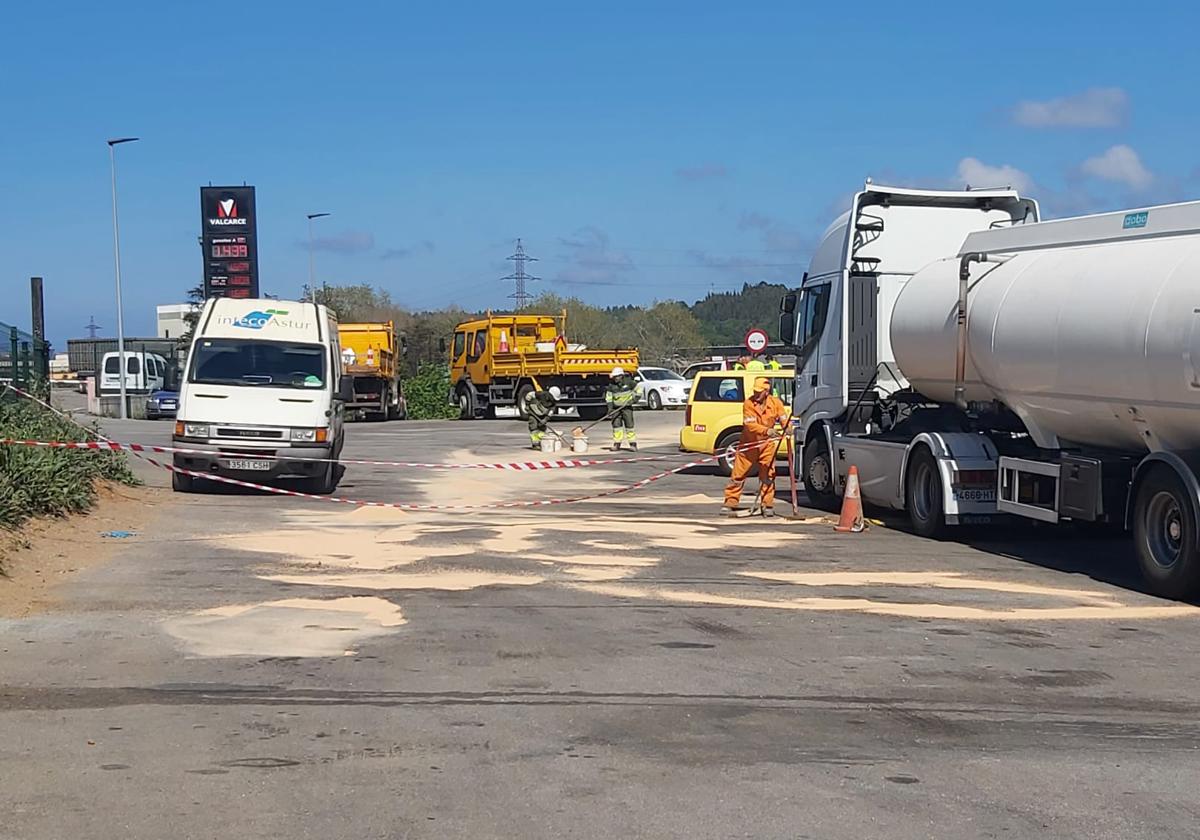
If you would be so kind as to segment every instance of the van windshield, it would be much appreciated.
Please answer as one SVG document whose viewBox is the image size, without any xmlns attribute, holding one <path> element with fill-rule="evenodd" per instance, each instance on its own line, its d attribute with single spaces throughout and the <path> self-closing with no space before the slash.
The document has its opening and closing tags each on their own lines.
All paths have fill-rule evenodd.
<svg viewBox="0 0 1200 840">
<path fill-rule="evenodd" d="M 190 365 L 189 382 L 194 383 L 260 387 L 319 388 L 324 386 L 326 381 L 325 349 L 322 345 L 278 342 L 252 341 L 237 339 L 202 339 L 196 343 Z"/>
</svg>

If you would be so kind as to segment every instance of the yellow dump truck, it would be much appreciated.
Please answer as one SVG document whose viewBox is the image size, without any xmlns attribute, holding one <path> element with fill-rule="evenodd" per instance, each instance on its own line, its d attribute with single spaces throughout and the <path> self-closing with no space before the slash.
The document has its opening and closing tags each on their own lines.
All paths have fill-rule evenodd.
<svg viewBox="0 0 1200 840">
<path fill-rule="evenodd" d="M 458 405 L 461 418 L 494 417 L 498 406 L 516 406 L 524 416 L 524 397 L 529 391 L 557 386 L 563 391 L 562 406 L 576 408 L 583 419 L 598 419 L 606 413 L 604 394 L 612 368 L 619 366 L 632 373 L 639 366 L 637 349 L 592 349 L 569 343 L 565 310 L 559 315 L 495 315 L 490 312 L 484 318 L 460 323 L 456 328 L 448 351 L 451 371 L 450 403 Z"/>
<path fill-rule="evenodd" d="M 351 377 L 353 384 L 353 400 L 345 405 L 348 411 L 364 414 L 368 419 L 382 420 L 403 418 L 406 412 L 399 376 L 399 365 L 403 342 L 397 336 L 392 321 L 378 323 L 341 323 L 338 328 L 341 353 L 345 375 Z"/>
</svg>

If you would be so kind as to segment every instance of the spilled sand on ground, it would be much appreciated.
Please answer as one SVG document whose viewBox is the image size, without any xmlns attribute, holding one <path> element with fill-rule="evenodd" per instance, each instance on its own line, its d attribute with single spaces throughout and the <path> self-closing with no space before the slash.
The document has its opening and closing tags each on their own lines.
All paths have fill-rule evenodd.
<svg viewBox="0 0 1200 840">
<path fill-rule="evenodd" d="M 191 655 L 209 657 L 250 656 L 311 657 L 341 656 L 353 652 L 352 645 L 388 632 L 406 622 L 399 607 L 384 599 L 373 597 L 346 597 L 333 599 L 296 598 L 250 604 L 223 606 L 168 620 L 164 624 L 165 628 Z"/>
</svg>

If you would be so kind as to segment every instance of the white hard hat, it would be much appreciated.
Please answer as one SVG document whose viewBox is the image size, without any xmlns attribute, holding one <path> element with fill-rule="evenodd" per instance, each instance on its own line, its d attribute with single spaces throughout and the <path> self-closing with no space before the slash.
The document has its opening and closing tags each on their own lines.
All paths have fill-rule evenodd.
<svg viewBox="0 0 1200 840">
<path fill-rule="evenodd" d="M 617 366 L 612 369 L 610 374 L 610 378 L 614 378 L 625 375 L 625 371 L 621 366 Z"/>
<path fill-rule="evenodd" d="M 557 386 L 552 386 L 548 389 L 548 393 L 556 400 L 560 399 L 562 395 L 561 389 Z"/>
</svg>

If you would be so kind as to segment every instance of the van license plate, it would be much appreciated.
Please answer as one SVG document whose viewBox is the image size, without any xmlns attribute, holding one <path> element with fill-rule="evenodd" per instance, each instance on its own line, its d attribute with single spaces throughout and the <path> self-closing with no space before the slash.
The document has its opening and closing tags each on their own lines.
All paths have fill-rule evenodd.
<svg viewBox="0 0 1200 840">
<path fill-rule="evenodd" d="M 267 471 L 271 469 L 271 462 L 266 460 L 230 459 L 223 462 L 223 466 L 228 469 L 234 470 L 255 471 Z"/>
</svg>

